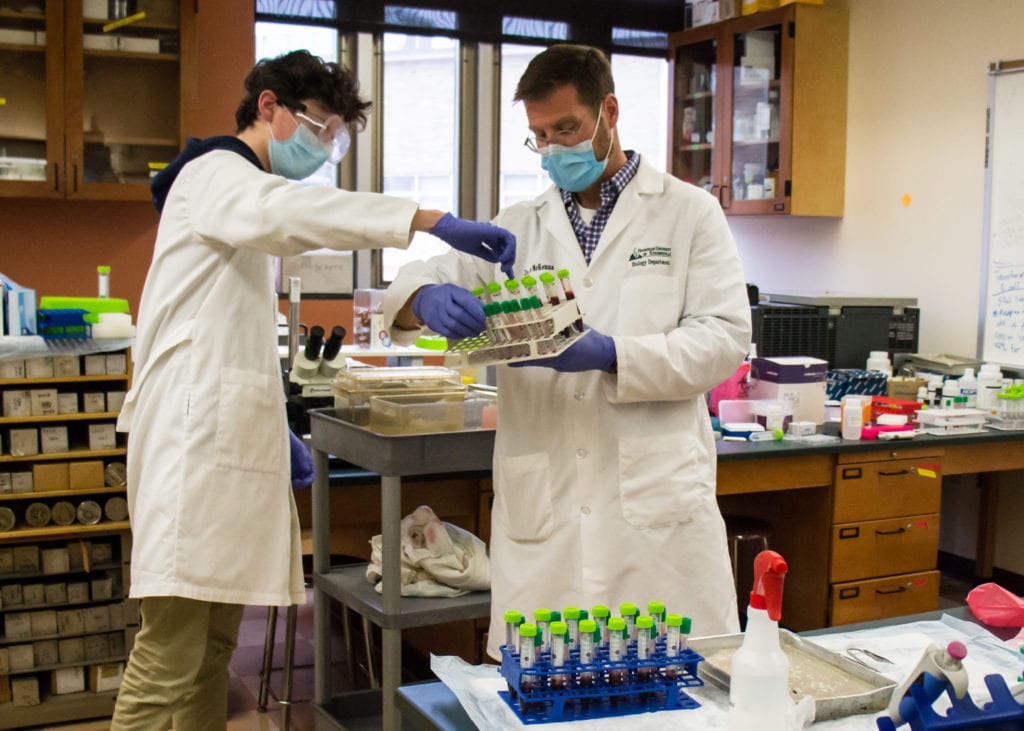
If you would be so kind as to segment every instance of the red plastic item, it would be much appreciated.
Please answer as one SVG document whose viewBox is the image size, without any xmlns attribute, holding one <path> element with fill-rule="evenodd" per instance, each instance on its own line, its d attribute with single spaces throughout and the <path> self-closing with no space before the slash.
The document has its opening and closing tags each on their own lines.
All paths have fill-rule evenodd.
<svg viewBox="0 0 1024 731">
<path fill-rule="evenodd" d="M 753 589 L 750 595 L 750 607 L 754 609 L 762 609 L 766 610 L 770 619 L 777 622 L 781 616 L 784 578 L 788 570 L 788 565 L 784 558 L 777 552 L 769 550 L 764 550 L 757 554 L 754 561 L 754 578 Z"/>
<path fill-rule="evenodd" d="M 718 416 L 718 403 L 722 400 L 732 400 L 747 399 L 749 390 L 748 377 L 750 369 L 750 361 L 744 361 L 735 373 L 719 385 L 712 388 L 709 398 L 709 410 L 712 415 Z"/>
<path fill-rule="evenodd" d="M 1024 600 L 995 583 L 990 582 L 977 586 L 968 593 L 966 600 L 972 611 L 976 617 L 987 624 L 998 627 L 1024 627 Z"/>
<path fill-rule="evenodd" d="M 883 396 L 872 396 L 871 407 L 871 420 L 876 421 L 881 414 L 899 414 L 907 416 L 909 421 L 913 421 L 917 411 L 923 409 L 923 403 L 918 401 L 913 401 Z"/>
</svg>

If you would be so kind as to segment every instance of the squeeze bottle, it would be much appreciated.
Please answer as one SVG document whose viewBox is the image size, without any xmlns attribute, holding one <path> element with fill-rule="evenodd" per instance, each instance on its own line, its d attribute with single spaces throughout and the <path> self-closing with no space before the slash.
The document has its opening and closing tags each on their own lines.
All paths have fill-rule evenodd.
<svg viewBox="0 0 1024 731">
<path fill-rule="evenodd" d="M 863 415 L 863 409 L 861 400 L 856 397 L 847 397 L 844 404 L 841 429 L 842 438 L 846 440 L 858 440 L 862 437 Z"/>
<path fill-rule="evenodd" d="M 965 368 L 964 373 L 959 380 L 959 395 L 964 398 L 963 405 L 967 408 L 975 408 L 977 404 L 978 383 L 973 368 Z"/>
<path fill-rule="evenodd" d="M 977 408 L 984 410 L 989 414 L 993 414 L 997 411 L 996 394 L 1002 389 L 1002 374 L 998 365 L 993 363 L 984 363 L 981 367 L 977 377 Z"/>
<path fill-rule="evenodd" d="M 747 611 L 747 623 L 742 644 L 731 660 L 728 727 L 730 731 L 793 731 L 814 720 L 814 699 L 808 695 L 796 706 L 790 698 L 788 683 L 790 664 L 780 645 L 778 622 L 781 615 L 783 584 L 788 567 L 784 558 L 775 551 L 761 551 L 754 560 L 754 582 Z"/>
</svg>

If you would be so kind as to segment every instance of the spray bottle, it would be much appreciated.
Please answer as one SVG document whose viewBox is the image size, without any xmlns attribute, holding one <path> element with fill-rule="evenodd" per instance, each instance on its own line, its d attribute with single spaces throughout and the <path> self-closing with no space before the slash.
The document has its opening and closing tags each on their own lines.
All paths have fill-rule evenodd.
<svg viewBox="0 0 1024 731">
<path fill-rule="evenodd" d="M 780 646 L 778 621 L 781 615 L 783 584 L 788 567 L 782 556 L 773 551 L 761 551 L 754 560 L 754 582 L 747 611 L 747 623 L 742 645 L 732 657 L 730 673 L 730 706 L 728 728 L 732 731 L 790 731 L 801 728 L 814 718 L 814 699 L 806 695 L 797 706 L 793 704 L 788 689 L 789 661 Z"/>
</svg>

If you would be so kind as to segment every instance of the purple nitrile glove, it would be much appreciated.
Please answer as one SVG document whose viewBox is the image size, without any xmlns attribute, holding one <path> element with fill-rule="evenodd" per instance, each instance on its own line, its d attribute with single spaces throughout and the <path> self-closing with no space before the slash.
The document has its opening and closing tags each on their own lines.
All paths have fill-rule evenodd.
<svg viewBox="0 0 1024 731">
<path fill-rule="evenodd" d="M 510 367 L 538 366 L 551 368 L 559 372 L 579 372 L 591 370 L 609 371 L 617 360 L 614 339 L 588 327 L 586 335 L 557 356 L 540 359 L 510 363 Z"/>
<path fill-rule="evenodd" d="M 439 334 L 452 339 L 459 339 L 477 335 L 485 329 L 486 320 L 481 302 L 468 291 L 455 285 L 449 283 L 424 286 L 416 293 L 412 308 L 416 316 L 431 329 Z"/>
<path fill-rule="evenodd" d="M 301 439 L 289 430 L 290 455 L 291 467 L 291 482 L 294 489 L 308 488 L 313 483 L 316 474 L 314 462 L 310 452 Z"/>
<path fill-rule="evenodd" d="M 429 233 L 443 240 L 455 249 L 478 257 L 493 263 L 499 263 L 501 269 L 509 279 L 514 277 L 513 265 L 516 253 L 516 238 L 511 232 L 486 222 L 479 222 L 455 217 L 447 212 L 431 229 Z"/>
</svg>

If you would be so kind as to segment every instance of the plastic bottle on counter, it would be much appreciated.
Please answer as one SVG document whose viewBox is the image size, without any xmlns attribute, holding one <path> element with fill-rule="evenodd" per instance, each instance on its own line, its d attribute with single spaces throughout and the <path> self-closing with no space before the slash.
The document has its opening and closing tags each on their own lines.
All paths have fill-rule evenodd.
<svg viewBox="0 0 1024 731">
<path fill-rule="evenodd" d="M 844 400 L 841 430 L 843 440 L 859 440 L 862 434 L 863 420 L 863 415 L 861 399 L 856 397 L 848 397 Z"/>
<path fill-rule="evenodd" d="M 996 395 L 1002 388 L 1003 376 L 998 365 L 993 363 L 984 363 L 980 368 L 977 378 L 977 408 L 984 410 L 987 414 L 993 414 L 997 411 Z"/>
<path fill-rule="evenodd" d="M 892 376 L 892 366 L 887 351 L 871 351 L 866 363 L 866 370 L 871 371 L 884 373 L 890 377 Z"/>
<path fill-rule="evenodd" d="M 959 389 L 962 405 L 967 408 L 975 408 L 977 403 L 978 382 L 973 368 L 966 367 L 959 381 Z"/>
<path fill-rule="evenodd" d="M 947 378 L 943 384 L 941 406 L 944 409 L 949 409 L 958 408 L 959 404 L 960 390 L 958 379 Z"/>
</svg>

